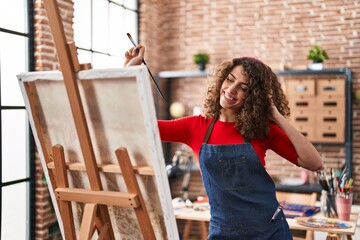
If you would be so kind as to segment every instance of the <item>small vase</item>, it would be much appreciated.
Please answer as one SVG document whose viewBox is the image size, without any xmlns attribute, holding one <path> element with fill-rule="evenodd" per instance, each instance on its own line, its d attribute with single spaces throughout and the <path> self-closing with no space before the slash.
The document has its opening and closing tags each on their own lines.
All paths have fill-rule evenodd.
<svg viewBox="0 0 360 240">
<path fill-rule="evenodd" d="M 206 67 L 206 64 L 204 63 L 200 63 L 198 64 L 199 68 L 200 71 L 205 71 Z"/>
</svg>

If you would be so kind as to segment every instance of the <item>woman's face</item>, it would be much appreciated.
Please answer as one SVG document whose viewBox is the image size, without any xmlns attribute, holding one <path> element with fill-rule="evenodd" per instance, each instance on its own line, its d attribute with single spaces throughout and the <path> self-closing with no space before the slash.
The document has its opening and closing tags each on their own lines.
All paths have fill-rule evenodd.
<svg viewBox="0 0 360 240">
<path fill-rule="evenodd" d="M 248 89 L 248 85 L 245 73 L 244 74 L 243 66 L 239 65 L 233 68 L 233 69 L 226 78 L 223 83 L 220 90 L 220 104 L 222 108 L 234 110 L 234 112 L 237 112 L 241 106 L 243 102 L 244 94 Z"/>
</svg>

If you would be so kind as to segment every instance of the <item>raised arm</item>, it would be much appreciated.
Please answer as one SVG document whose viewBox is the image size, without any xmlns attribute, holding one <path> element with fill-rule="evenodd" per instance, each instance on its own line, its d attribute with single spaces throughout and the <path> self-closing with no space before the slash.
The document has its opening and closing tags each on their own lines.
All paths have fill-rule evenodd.
<svg viewBox="0 0 360 240">
<path fill-rule="evenodd" d="M 309 170 L 314 171 L 320 170 L 324 168 L 322 159 L 320 155 L 316 149 L 309 140 L 294 127 L 290 123 L 284 116 L 280 114 L 277 108 L 273 104 L 272 109 L 272 113 L 273 121 L 286 133 L 293 145 L 298 155 L 298 165 Z"/>
</svg>

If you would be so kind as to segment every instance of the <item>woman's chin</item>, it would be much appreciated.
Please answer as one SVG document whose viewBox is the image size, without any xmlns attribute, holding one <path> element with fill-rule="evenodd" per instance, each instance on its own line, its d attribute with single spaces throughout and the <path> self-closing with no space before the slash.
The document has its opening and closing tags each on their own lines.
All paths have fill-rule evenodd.
<svg viewBox="0 0 360 240">
<path fill-rule="evenodd" d="M 229 100 L 225 98 L 221 99 L 220 100 L 220 106 L 225 109 L 232 109 L 236 108 L 236 101 L 232 100 Z"/>
</svg>

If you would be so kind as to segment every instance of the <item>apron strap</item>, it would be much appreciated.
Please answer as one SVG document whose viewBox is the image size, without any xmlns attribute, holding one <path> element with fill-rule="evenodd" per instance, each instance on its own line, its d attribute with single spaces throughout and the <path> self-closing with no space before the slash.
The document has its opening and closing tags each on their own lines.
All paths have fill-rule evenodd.
<svg viewBox="0 0 360 240">
<path fill-rule="evenodd" d="M 218 118 L 219 114 L 215 114 L 208 128 L 207 129 L 206 134 L 203 140 L 203 144 L 207 144 L 209 138 L 213 128 L 215 122 Z"/>
</svg>

